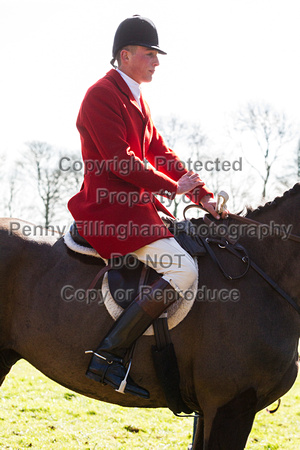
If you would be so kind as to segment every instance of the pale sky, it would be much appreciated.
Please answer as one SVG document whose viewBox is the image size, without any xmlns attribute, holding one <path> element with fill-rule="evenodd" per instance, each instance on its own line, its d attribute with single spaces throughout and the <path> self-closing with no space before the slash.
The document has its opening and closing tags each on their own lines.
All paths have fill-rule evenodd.
<svg viewBox="0 0 300 450">
<path fill-rule="evenodd" d="M 25 141 L 39 140 L 70 150 L 80 150 L 79 136 L 74 123 L 86 89 L 110 70 L 111 49 L 115 30 L 121 21 L 135 13 L 151 18 L 157 26 L 161 48 L 169 54 L 160 58 L 160 66 L 156 71 L 153 82 L 143 86 L 143 91 L 152 111 L 152 117 L 176 115 L 184 120 L 199 121 L 210 134 L 219 133 L 224 124 L 224 116 L 250 101 L 265 101 L 284 111 L 293 119 L 298 121 L 300 116 L 300 95 L 299 91 L 300 69 L 299 45 L 300 41 L 300 0 L 188 0 L 184 2 L 175 0 L 153 0 L 149 2 L 134 0 L 0 0 L 1 81 L 0 86 L 1 118 L 1 141 L 0 152 L 9 154 L 21 148 Z"/>
</svg>

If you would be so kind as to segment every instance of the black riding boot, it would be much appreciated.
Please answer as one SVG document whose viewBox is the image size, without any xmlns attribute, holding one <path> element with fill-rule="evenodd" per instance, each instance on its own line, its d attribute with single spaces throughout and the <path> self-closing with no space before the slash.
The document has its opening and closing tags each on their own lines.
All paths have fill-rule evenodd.
<svg viewBox="0 0 300 450">
<path fill-rule="evenodd" d="M 149 398 L 148 391 L 139 386 L 128 376 L 128 372 L 123 364 L 123 359 L 131 345 L 141 336 L 155 319 L 159 317 L 166 308 L 172 303 L 178 299 L 178 293 L 173 289 L 169 283 L 161 278 L 152 285 L 150 290 L 141 293 L 126 309 L 116 321 L 93 355 L 88 369 L 86 375 L 90 378 L 99 382 L 110 385 L 116 390 L 120 392 L 130 393 L 145 398 Z"/>
</svg>

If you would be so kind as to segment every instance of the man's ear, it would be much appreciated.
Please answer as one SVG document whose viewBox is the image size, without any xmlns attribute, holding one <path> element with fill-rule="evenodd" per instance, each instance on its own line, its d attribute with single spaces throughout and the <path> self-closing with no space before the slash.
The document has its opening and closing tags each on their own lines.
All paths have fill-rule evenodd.
<svg viewBox="0 0 300 450">
<path fill-rule="evenodd" d="M 125 49 L 122 49 L 120 53 L 121 62 L 125 62 L 125 64 L 128 60 L 129 62 L 129 50 Z"/>
</svg>

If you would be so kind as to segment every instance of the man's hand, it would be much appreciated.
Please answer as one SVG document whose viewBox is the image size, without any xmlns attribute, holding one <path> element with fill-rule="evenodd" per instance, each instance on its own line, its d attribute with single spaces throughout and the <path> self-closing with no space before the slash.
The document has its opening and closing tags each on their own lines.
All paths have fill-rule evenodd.
<svg viewBox="0 0 300 450">
<path fill-rule="evenodd" d="M 177 189 L 176 194 L 183 194 L 187 193 L 195 188 L 195 187 L 204 185 L 204 182 L 200 179 L 199 175 L 193 172 L 194 171 L 189 171 L 180 178 L 177 183 L 178 185 Z"/>
<path fill-rule="evenodd" d="M 220 216 L 216 210 L 217 205 L 215 200 L 209 195 L 207 195 L 202 198 L 200 204 L 201 202 L 202 207 L 214 217 L 217 219 L 220 219 Z M 221 217 L 226 219 L 228 212 L 229 211 L 225 210 L 221 213 Z"/>
</svg>

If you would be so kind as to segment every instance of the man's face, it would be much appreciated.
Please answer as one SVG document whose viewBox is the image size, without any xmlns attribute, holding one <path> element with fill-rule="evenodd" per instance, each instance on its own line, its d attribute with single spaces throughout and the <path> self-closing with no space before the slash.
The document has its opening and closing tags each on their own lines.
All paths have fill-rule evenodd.
<svg viewBox="0 0 300 450">
<path fill-rule="evenodd" d="M 130 50 L 126 50 L 127 54 L 125 55 L 126 59 L 122 65 L 122 70 L 130 77 L 140 84 L 143 82 L 150 82 L 155 71 L 155 69 L 159 64 L 158 56 L 158 52 L 155 50 L 140 46 L 135 46 Z"/>
</svg>

